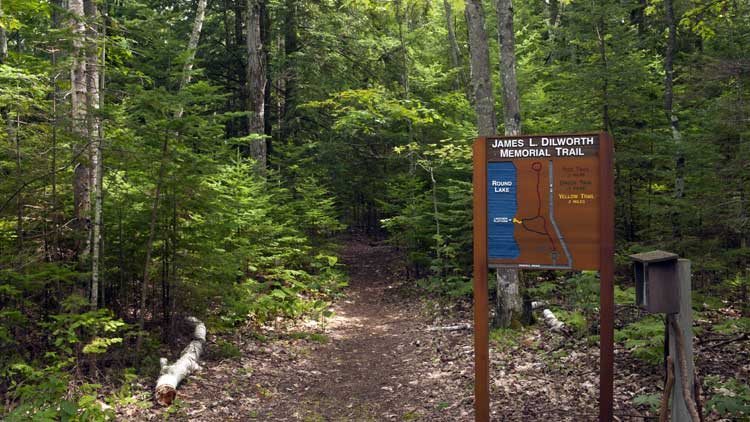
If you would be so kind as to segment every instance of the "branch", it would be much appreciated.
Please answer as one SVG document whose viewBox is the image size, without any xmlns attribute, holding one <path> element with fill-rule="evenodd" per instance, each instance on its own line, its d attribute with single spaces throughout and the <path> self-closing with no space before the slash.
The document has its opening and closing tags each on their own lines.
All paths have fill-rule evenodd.
<svg viewBox="0 0 750 422">
<path fill-rule="evenodd" d="M 203 322 L 194 317 L 188 317 L 186 320 L 194 326 L 193 339 L 185 348 L 182 352 L 180 357 L 173 365 L 167 365 L 167 358 L 160 358 L 161 371 L 161 375 L 157 381 L 155 392 L 156 401 L 160 404 L 166 406 L 170 405 L 176 396 L 176 389 L 180 382 L 194 371 L 200 369 L 198 362 L 206 342 L 206 328 Z"/>
<path fill-rule="evenodd" d="M 46 173 L 28 180 L 19 186 L 6 200 L 0 207 L 0 212 L 3 212 L 10 202 L 28 186 L 35 182 L 62 171 L 77 163 L 77 160 L 83 153 L 88 151 L 88 147 L 94 142 L 88 142 L 78 153 L 73 156 L 70 162 L 59 168 Z"/>
<path fill-rule="evenodd" d="M 674 315 L 675 314 L 668 314 L 668 320 L 670 325 L 675 334 L 677 346 L 679 369 L 680 367 L 680 379 L 683 397 L 686 403 L 687 409 L 691 416 L 692 422 L 700 422 L 701 418 L 698 412 L 696 404 L 690 390 L 692 380 L 688 381 L 686 378 L 688 372 L 687 367 L 684 339 L 682 331 L 679 326 Z"/>
<path fill-rule="evenodd" d="M 674 384 L 674 364 L 672 356 L 667 356 L 667 378 L 665 387 L 663 392 L 659 414 L 659 422 L 668 422 L 669 416 L 668 409 L 669 411 L 669 400 Z"/>
<path fill-rule="evenodd" d="M 705 347 L 705 350 L 711 350 L 731 343 L 748 339 L 749 335 L 748 333 L 744 333 L 734 338 L 733 338 L 719 342 L 710 346 Z"/>
</svg>

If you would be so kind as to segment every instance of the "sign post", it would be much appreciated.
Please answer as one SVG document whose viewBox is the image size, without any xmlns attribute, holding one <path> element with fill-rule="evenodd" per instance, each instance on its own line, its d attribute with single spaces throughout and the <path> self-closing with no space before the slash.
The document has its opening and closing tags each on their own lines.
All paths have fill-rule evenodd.
<svg viewBox="0 0 750 422">
<path fill-rule="evenodd" d="M 581 134 L 527 135 L 478 138 L 474 144 L 474 280 L 475 364 L 475 409 L 477 422 L 489 422 L 489 363 L 488 268 L 572 270 L 599 270 L 601 286 L 600 307 L 600 421 L 610 422 L 613 417 L 613 326 L 614 312 L 613 283 L 614 261 L 614 202 L 612 165 L 613 143 L 611 136 L 605 133 L 585 133 Z"/>
</svg>

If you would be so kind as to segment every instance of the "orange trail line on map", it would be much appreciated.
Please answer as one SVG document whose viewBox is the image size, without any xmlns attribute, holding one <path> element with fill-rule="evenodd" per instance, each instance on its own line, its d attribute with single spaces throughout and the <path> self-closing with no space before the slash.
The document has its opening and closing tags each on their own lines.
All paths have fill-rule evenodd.
<svg viewBox="0 0 750 422">
<path fill-rule="evenodd" d="M 531 167 L 537 174 L 536 190 L 538 207 L 537 208 L 537 215 L 533 217 L 522 218 L 521 220 L 523 228 L 530 232 L 545 236 L 548 238 L 553 252 L 557 251 L 552 237 L 547 228 L 547 223 L 546 219 L 541 212 L 542 204 L 540 188 L 541 182 L 541 162 L 534 162 Z M 537 231 L 526 226 L 526 222 L 535 220 L 540 218 L 542 222 L 543 231 Z"/>
</svg>

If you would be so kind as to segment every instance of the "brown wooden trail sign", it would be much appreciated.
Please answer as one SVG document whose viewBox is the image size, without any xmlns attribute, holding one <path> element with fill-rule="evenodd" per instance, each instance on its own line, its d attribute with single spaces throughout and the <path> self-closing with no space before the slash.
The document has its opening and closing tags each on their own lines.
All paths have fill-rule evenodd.
<svg viewBox="0 0 750 422">
<path fill-rule="evenodd" d="M 613 286 L 614 256 L 614 203 L 612 162 L 613 140 L 608 133 L 528 135 L 478 138 L 474 144 L 474 282 L 475 324 L 475 409 L 477 422 L 489 422 L 489 369 L 488 268 L 575 270 L 599 270 L 601 283 L 600 311 L 600 421 L 611 421 L 613 416 L 613 329 L 614 309 Z"/>
</svg>

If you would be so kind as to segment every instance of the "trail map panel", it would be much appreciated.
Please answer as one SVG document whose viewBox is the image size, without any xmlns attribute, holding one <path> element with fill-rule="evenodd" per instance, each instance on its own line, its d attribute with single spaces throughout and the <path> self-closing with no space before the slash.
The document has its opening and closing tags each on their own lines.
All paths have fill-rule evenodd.
<svg viewBox="0 0 750 422">
<path fill-rule="evenodd" d="M 599 162 L 600 134 L 565 134 L 500 137 L 486 138 L 487 175 L 488 261 L 490 267 L 507 267 L 525 269 L 555 269 L 598 270 L 600 255 L 600 207 Z"/>
</svg>

